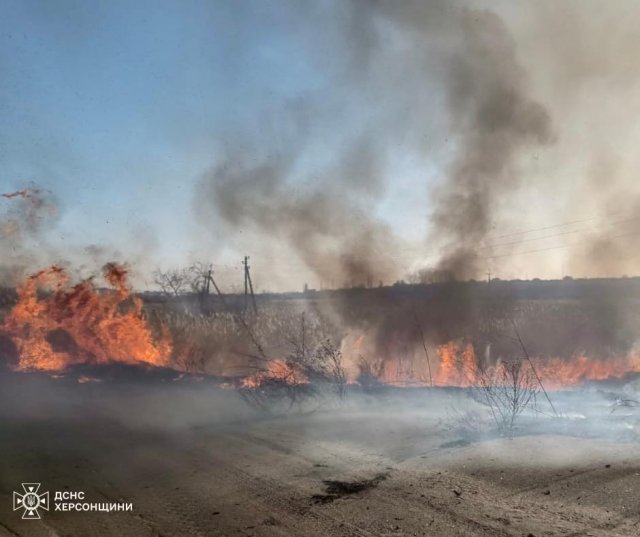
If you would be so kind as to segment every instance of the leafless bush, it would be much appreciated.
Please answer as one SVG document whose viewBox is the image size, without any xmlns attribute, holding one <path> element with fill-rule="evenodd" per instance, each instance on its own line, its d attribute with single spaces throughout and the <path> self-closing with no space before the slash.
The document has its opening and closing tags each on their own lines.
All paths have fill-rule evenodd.
<svg viewBox="0 0 640 537">
<path fill-rule="evenodd" d="M 360 356 L 358 362 L 359 373 L 357 381 L 365 392 L 375 391 L 377 389 L 381 387 L 380 379 L 382 375 L 384 364 L 382 360 L 367 359 L 363 356 Z"/>
<path fill-rule="evenodd" d="M 340 349 L 331 337 L 326 336 L 322 322 L 316 317 L 303 313 L 292 323 L 285 323 L 281 326 L 284 343 L 283 359 L 256 359 L 257 372 L 247 379 L 242 389 L 246 400 L 254 406 L 258 406 L 262 409 L 272 409 L 283 401 L 288 401 L 287 411 L 293 407 L 301 408 L 303 404 L 313 401 L 319 405 L 336 398 L 341 401 L 346 397 L 347 378 Z"/>
<path fill-rule="evenodd" d="M 158 269 L 153 272 L 153 281 L 165 294 L 178 296 L 187 290 L 189 286 L 190 276 L 189 271 L 186 269 L 175 268 L 164 271 Z"/>
<path fill-rule="evenodd" d="M 316 347 L 310 369 L 310 378 L 317 378 L 321 383 L 328 384 L 331 392 L 337 396 L 340 401 L 345 399 L 347 391 L 347 378 L 346 371 L 343 364 L 343 356 L 340 349 L 329 337 L 320 342 Z"/>
<path fill-rule="evenodd" d="M 170 334 L 173 345 L 173 360 L 176 367 L 189 372 L 202 372 L 229 377 L 238 387 L 241 396 L 254 407 L 267 411 L 301 406 L 308 401 L 325 402 L 330 398 L 343 399 L 346 393 L 347 378 L 339 345 L 340 333 L 324 318 L 312 311 L 300 311 L 288 304 L 270 304 L 261 309 L 260 314 L 243 316 L 241 312 L 215 312 L 205 315 L 188 310 L 177 310 L 158 306 L 148 313 L 153 324 L 163 327 Z"/>
<path fill-rule="evenodd" d="M 517 419 L 527 408 L 535 406 L 536 398 L 539 388 L 535 375 L 528 363 L 517 360 L 500 362 L 491 368 L 475 371 L 475 396 L 477 401 L 487 406 L 490 410 L 492 417 L 501 433 L 512 436 Z"/>
<path fill-rule="evenodd" d="M 164 270 L 158 269 L 153 272 L 153 281 L 161 290 L 164 294 L 178 296 L 187 292 L 202 293 L 206 288 L 208 279 L 211 277 L 211 265 L 201 262 L 195 262 L 187 267 L 175 268 Z"/>
<path fill-rule="evenodd" d="M 195 293 L 202 294 L 207 288 L 207 284 L 212 273 L 212 265 L 199 261 L 193 263 L 185 269 L 187 276 L 187 280 L 191 291 Z"/>
<path fill-rule="evenodd" d="M 282 404 L 286 404 L 286 411 L 294 407 L 299 409 L 308 401 L 324 399 L 326 394 L 323 385 L 334 379 L 334 385 L 340 382 L 338 365 L 341 365 L 341 355 L 338 350 L 326 344 L 322 347 L 324 328 L 322 321 L 316 316 L 304 312 L 298 315 L 280 310 L 283 315 L 268 315 L 264 312 L 242 323 L 245 333 L 245 339 L 249 339 L 254 348 L 246 355 L 251 358 L 248 367 L 251 373 L 242 382 L 240 393 L 249 404 L 262 410 L 272 411 L 282 408 Z"/>
<path fill-rule="evenodd" d="M 341 401 L 346 397 L 347 378 L 343 363 L 343 356 L 338 345 L 331 337 L 326 335 L 324 328 L 319 318 L 302 313 L 297 328 L 286 336 L 289 350 L 286 361 L 288 368 L 294 372 L 298 372 L 294 380 L 297 385 L 306 385 L 303 391 L 305 395 L 324 399 L 335 396 Z"/>
<path fill-rule="evenodd" d="M 487 417 L 484 413 L 477 410 L 469 409 L 460 409 L 455 407 L 447 408 L 447 417 L 445 423 L 445 427 L 450 431 L 466 439 L 477 438 L 481 433 L 486 424 Z"/>
</svg>

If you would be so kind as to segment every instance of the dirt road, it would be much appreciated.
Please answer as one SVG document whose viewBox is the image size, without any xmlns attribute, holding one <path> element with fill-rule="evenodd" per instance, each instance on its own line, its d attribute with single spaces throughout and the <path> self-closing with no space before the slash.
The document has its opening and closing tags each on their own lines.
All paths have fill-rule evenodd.
<svg viewBox="0 0 640 537">
<path fill-rule="evenodd" d="M 111 417 L 113 410 L 102 398 L 84 399 L 70 407 L 57 402 L 40 409 L 33 401 L 12 413 L 3 405 L 0 450 L 0 536 L 204 536 L 227 535 L 266 536 L 328 536 L 414 535 L 447 536 L 640 535 L 640 455 L 637 444 L 552 435 L 540 435 L 469 443 L 455 436 L 436 416 L 414 412 L 398 413 L 377 408 L 328 411 L 259 420 L 248 413 L 239 418 L 206 420 L 207 409 L 180 424 L 166 408 L 166 393 L 146 398 L 127 392 L 117 404 L 134 414 L 143 405 L 145 415 L 131 420 Z M 21 520 L 19 511 L 13 512 L 11 494 L 24 482 L 41 482 L 43 491 L 84 491 L 87 502 L 132 502 L 134 511 L 113 513 L 43 511 L 41 520 Z M 201 393 L 191 402 L 203 403 Z"/>
</svg>

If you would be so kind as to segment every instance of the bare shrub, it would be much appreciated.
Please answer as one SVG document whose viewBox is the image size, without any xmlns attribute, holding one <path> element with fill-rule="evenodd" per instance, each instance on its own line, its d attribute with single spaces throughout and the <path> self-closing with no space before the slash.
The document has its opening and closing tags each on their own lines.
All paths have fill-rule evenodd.
<svg viewBox="0 0 640 537">
<path fill-rule="evenodd" d="M 190 275 L 187 269 L 174 268 L 164 271 L 158 269 L 153 272 L 153 281 L 161 290 L 164 294 L 178 296 L 186 291 L 189 287 Z"/>
<path fill-rule="evenodd" d="M 358 362 L 359 374 L 357 378 L 357 381 L 365 392 L 370 392 L 379 389 L 382 385 L 379 379 L 381 378 L 383 370 L 384 364 L 383 360 L 379 360 L 368 359 L 363 356 L 360 356 Z"/>
<path fill-rule="evenodd" d="M 287 361 L 275 360 L 268 360 L 256 373 L 244 379 L 239 389 L 240 395 L 252 406 L 262 411 L 270 412 L 281 409 L 281 404 L 285 405 L 284 410 L 291 410 L 294 406 L 300 410 L 303 403 L 311 397 L 314 393 L 313 387 L 308 383 L 299 368 L 293 368 Z"/>
<path fill-rule="evenodd" d="M 452 407 L 447 409 L 447 417 L 445 423 L 445 428 L 455 434 L 460 436 L 465 439 L 475 439 L 481 435 L 486 426 L 486 420 L 489 419 L 484 412 L 480 412 L 472 409 L 463 409 Z"/>
<path fill-rule="evenodd" d="M 318 316 L 303 312 L 298 316 L 290 316 L 278 320 L 270 319 L 267 327 L 258 320 L 265 315 L 258 316 L 252 325 L 255 336 L 261 343 L 268 342 L 272 344 L 267 347 L 282 358 L 270 358 L 264 353 L 260 356 L 254 356 L 252 364 L 256 371 L 242 384 L 241 393 L 247 402 L 263 410 L 272 410 L 284 401 L 288 402 L 287 411 L 294 407 L 300 409 L 304 403 L 314 400 L 318 403 L 326 402 L 330 396 L 342 400 L 346 393 L 346 374 L 342 362 L 342 353 L 330 337 L 326 336 L 326 326 Z M 273 342 L 274 336 L 279 338 L 280 342 Z"/>
<path fill-rule="evenodd" d="M 535 406 L 539 386 L 534 373 L 529 364 L 519 360 L 500 362 L 493 367 L 475 371 L 475 399 L 488 407 L 499 431 L 512 437 L 517 419 L 527 408 Z"/>
<path fill-rule="evenodd" d="M 169 332 L 173 343 L 173 364 L 183 371 L 224 376 L 236 385 L 241 396 L 253 407 L 268 411 L 298 407 L 309 401 L 326 402 L 329 398 L 341 400 L 346 396 L 347 380 L 339 345 L 340 335 L 330 322 L 313 311 L 297 310 L 289 304 L 267 304 L 258 315 L 243 316 L 240 312 L 215 312 L 205 315 L 186 310 L 174 310 L 164 307 L 151 309 L 150 313 L 153 323 Z"/>
<path fill-rule="evenodd" d="M 187 278 L 187 282 L 192 292 L 202 294 L 207 288 L 207 282 L 211 276 L 212 266 L 203 262 L 195 262 L 185 269 L 185 271 Z"/>
<path fill-rule="evenodd" d="M 306 313 L 301 313 L 299 326 L 286 336 L 289 349 L 286 361 L 286 365 L 290 371 L 295 372 L 292 381 L 298 388 L 293 394 L 298 402 L 301 395 L 325 399 L 336 396 L 341 402 L 346 396 L 347 378 L 341 350 L 331 337 L 327 336 L 319 318 L 314 316 L 310 318 Z"/>
<path fill-rule="evenodd" d="M 316 380 L 328 385 L 331 393 L 337 396 L 338 400 L 342 401 L 346 398 L 347 390 L 347 376 L 343 361 L 343 356 L 340 349 L 330 338 L 326 338 L 316 347 L 309 370 L 311 380 Z"/>
</svg>

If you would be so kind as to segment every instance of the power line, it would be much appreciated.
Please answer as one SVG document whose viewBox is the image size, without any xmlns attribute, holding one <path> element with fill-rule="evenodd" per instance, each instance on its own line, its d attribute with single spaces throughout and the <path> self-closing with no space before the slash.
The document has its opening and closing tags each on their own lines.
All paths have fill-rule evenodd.
<svg viewBox="0 0 640 537">
<path fill-rule="evenodd" d="M 601 219 L 603 220 L 608 218 L 614 216 L 626 213 L 626 211 L 619 211 L 603 217 L 599 216 L 595 216 L 583 219 L 576 220 L 560 223 L 555 224 L 543 227 L 530 229 L 507 233 L 502 235 L 494 236 L 493 239 L 507 238 L 513 236 L 522 235 L 534 232 L 540 231 L 544 231 L 560 227 L 564 227 L 575 224 L 588 222 Z"/>
<path fill-rule="evenodd" d="M 588 231 L 594 231 L 594 228 L 581 228 L 579 229 L 566 231 L 541 237 L 537 237 L 502 243 L 498 243 L 479 247 L 477 250 L 481 250 L 519 244 L 552 238 Z M 640 217 L 625 219 L 611 222 L 607 225 L 612 226 L 624 223 L 640 220 Z"/>
<path fill-rule="evenodd" d="M 547 251 L 552 250 L 560 249 L 564 249 L 583 244 L 587 244 L 587 241 L 579 241 L 573 243 L 567 244 L 527 251 L 521 252 L 513 252 L 509 254 L 505 254 L 490 256 L 483 257 L 482 259 L 492 259 L 516 256 Z M 614 240 L 614 239 L 640 235 L 640 232 L 635 232 L 631 233 L 627 233 L 608 237 L 608 240 Z"/>
<path fill-rule="evenodd" d="M 583 223 L 600 220 L 603 223 L 607 223 L 606 217 L 595 216 L 593 217 L 570 221 L 532 229 L 517 231 L 491 237 L 493 239 L 505 238 L 558 228 Z M 593 227 L 583 227 L 579 229 L 566 231 L 541 237 L 526 238 L 521 240 L 501 243 L 496 243 L 478 247 L 477 250 L 493 248 L 518 244 L 525 242 L 532 242 L 572 234 L 578 233 L 582 231 L 593 231 Z M 423 248 L 420 246 L 406 246 L 408 247 L 398 248 L 397 251 L 418 253 Z M 608 222 L 609 226 L 628 222 L 640 220 L 640 217 L 624 219 Z M 625 211 L 621 211 L 614 213 L 610 213 L 607 217 L 623 214 L 629 214 Z M 398 256 L 389 256 L 394 259 L 398 259 Z"/>
<path fill-rule="evenodd" d="M 495 248 L 505 246 L 515 245 L 540 240 L 545 240 L 551 238 L 573 234 L 582 232 L 586 231 L 583 229 L 578 229 L 555 234 L 549 235 L 542 237 L 525 239 L 518 241 L 514 241 L 510 242 L 493 244 L 479 247 L 478 246 L 477 250 L 483 250 Z"/>
<path fill-rule="evenodd" d="M 525 238 L 521 240 L 493 244 L 477 247 L 477 251 L 485 250 L 507 246 L 513 246 L 530 242 L 540 241 L 590 231 L 599 231 L 592 227 L 588 227 L 555 233 L 539 237 Z M 257 266 L 272 269 L 277 268 L 311 271 L 320 268 L 334 267 L 335 263 L 315 263 L 311 265 L 303 262 L 297 263 L 280 263 L 276 264 L 258 262 Z M 577 245 L 583 244 L 587 241 L 579 241 L 568 244 L 559 245 L 518 252 L 484 256 L 480 259 L 496 259 L 570 248 Z M 601 217 L 591 217 L 527 230 L 499 235 L 494 238 L 504 238 L 557 228 L 599 220 Z M 241 266 L 224 264 L 212 264 L 212 266 L 232 271 L 242 270 Z M 609 227 L 629 222 L 638 221 L 640 217 L 636 217 L 608 222 Z M 638 231 L 611 236 L 609 239 L 613 239 L 637 235 Z M 385 257 L 396 264 L 405 257 L 389 255 Z M 399 251 L 418 250 L 408 247 Z M 621 212 L 612 213 L 608 216 L 625 213 Z M 602 223 L 606 223 L 605 219 L 601 219 Z"/>
</svg>

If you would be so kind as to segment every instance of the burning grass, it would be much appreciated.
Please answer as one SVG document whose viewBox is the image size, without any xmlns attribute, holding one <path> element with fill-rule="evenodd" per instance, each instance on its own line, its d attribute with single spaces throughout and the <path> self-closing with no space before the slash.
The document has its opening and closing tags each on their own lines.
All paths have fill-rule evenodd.
<svg viewBox="0 0 640 537">
<path fill-rule="evenodd" d="M 39 370 L 50 371 L 61 371 L 71 365 L 82 363 L 105 364 L 111 362 L 140 363 L 158 366 L 167 366 L 172 349 L 170 340 L 164 333 L 155 338 L 144 318 L 142 300 L 132 294 L 126 280 L 127 272 L 123 266 L 109 264 L 104 267 L 103 276 L 110 286 L 109 290 L 99 290 L 91 278 L 71 286 L 69 277 L 61 267 L 52 266 L 28 277 L 18 288 L 18 301 L 3 321 L 0 330 L 15 346 L 16 358 L 13 368 L 19 371 Z"/>
<path fill-rule="evenodd" d="M 478 387 L 478 372 L 498 371 L 501 365 L 522 358 L 521 348 L 504 344 L 507 310 L 501 318 L 481 317 L 460 331 L 467 334 L 464 338 L 450 339 L 456 329 L 455 323 L 443 331 L 428 323 L 430 308 L 438 309 L 437 303 L 420 302 L 417 314 L 415 302 L 399 305 L 392 322 L 383 317 L 374 324 L 364 309 L 361 318 L 354 311 L 336 316 L 336 311 L 311 301 L 269 302 L 260 305 L 259 315 L 235 309 L 195 314 L 193 305 L 179 300 L 163 303 L 147 304 L 128 287 L 126 268 L 110 263 L 102 272 L 108 288 L 99 288 L 92 278 L 73 284 L 63 268 L 52 266 L 28 277 L 17 289 L 17 300 L 0 325 L 0 352 L 10 359 L 13 370 L 59 373 L 73 365 L 120 363 L 167 367 L 179 371 L 224 377 L 256 406 L 269 408 L 274 400 L 289 401 L 289 407 L 310 398 L 343 400 L 349 384 L 358 384 L 366 391 L 382 386 Z M 553 390 L 640 373 L 640 356 L 633 351 L 613 353 L 602 359 L 582 353 L 559 356 L 533 354 L 547 349 L 533 329 L 546 330 L 545 313 L 526 302 L 517 313 L 534 350 L 530 363 L 548 390 Z M 407 322 L 398 325 L 395 315 L 404 312 Z M 551 311 L 551 318 L 555 323 L 558 317 Z"/>
</svg>

